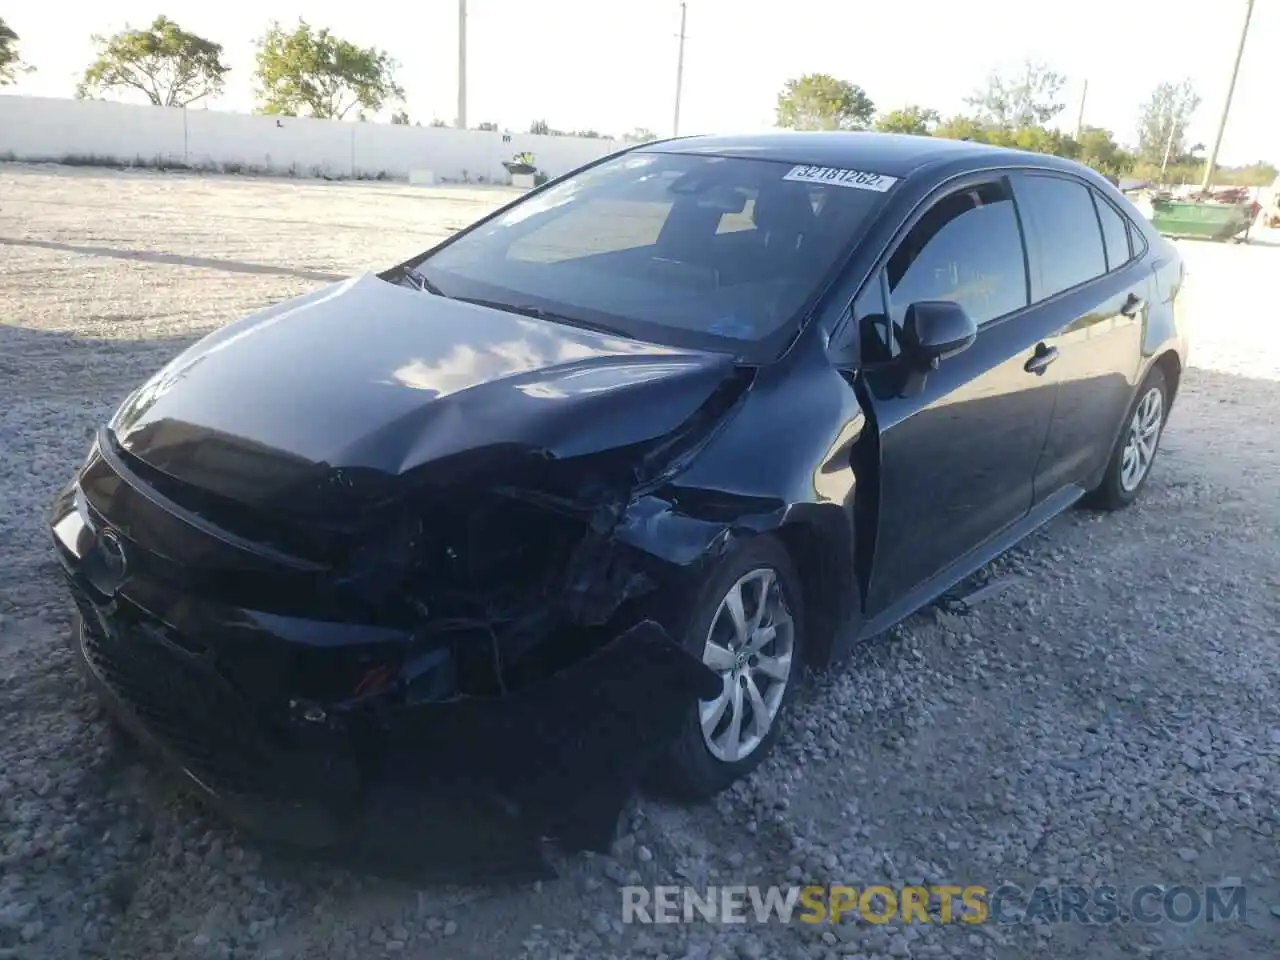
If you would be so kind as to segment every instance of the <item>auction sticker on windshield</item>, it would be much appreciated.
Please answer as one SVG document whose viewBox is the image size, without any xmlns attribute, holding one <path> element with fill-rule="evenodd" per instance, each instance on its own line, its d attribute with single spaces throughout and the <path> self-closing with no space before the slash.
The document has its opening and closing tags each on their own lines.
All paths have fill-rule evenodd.
<svg viewBox="0 0 1280 960">
<path fill-rule="evenodd" d="M 792 168 L 782 179 L 788 181 L 821 184 L 828 184 L 878 192 L 886 192 L 897 183 L 897 178 L 880 174 L 854 170 L 807 165 L 799 165 Z"/>
</svg>

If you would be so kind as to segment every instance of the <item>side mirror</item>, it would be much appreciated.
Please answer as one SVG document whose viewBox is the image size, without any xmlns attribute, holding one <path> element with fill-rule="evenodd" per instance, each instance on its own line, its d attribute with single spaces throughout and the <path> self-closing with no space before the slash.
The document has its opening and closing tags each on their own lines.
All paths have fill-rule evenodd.
<svg viewBox="0 0 1280 960">
<path fill-rule="evenodd" d="M 912 303 L 906 310 L 901 337 L 903 352 L 907 358 L 924 370 L 935 370 L 940 361 L 962 352 L 975 342 L 977 335 L 977 325 L 961 305 L 952 301 L 931 300 Z"/>
</svg>

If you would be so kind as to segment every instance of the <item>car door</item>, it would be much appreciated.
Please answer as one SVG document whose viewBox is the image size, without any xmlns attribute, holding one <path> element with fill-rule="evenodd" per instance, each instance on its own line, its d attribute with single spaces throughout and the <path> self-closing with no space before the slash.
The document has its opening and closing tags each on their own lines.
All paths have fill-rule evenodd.
<svg viewBox="0 0 1280 960">
<path fill-rule="evenodd" d="M 1035 501 L 1041 501 L 1072 485 L 1086 485 L 1108 460 L 1116 432 L 1129 404 L 1141 358 L 1142 320 L 1151 295 L 1152 272 L 1143 263 L 1140 234 L 1099 190 L 1069 175 L 1037 172 L 1012 176 L 1014 194 L 1026 229 L 1033 302 L 1054 331 L 1045 342 L 1057 353 L 1052 372 L 1058 386 L 1054 416 L 1035 476 Z"/>
<path fill-rule="evenodd" d="M 932 199 L 906 225 L 853 305 L 862 333 L 863 379 L 879 442 L 879 519 L 866 603 L 868 617 L 874 617 L 911 593 L 946 578 L 957 563 L 1028 513 L 1032 502 L 1034 471 L 1048 431 L 1053 407 L 1053 384 L 1035 359 L 1037 346 L 1052 330 L 1029 305 L 1030 289 L 1020 218 L 1006 176 L 987 174 L 986 178 L 956 183 Z M 913 396 L 894 391 L 901 360 L 898 339 L 908 305 L 929 299 L 959 301 L 978 325 L 977 340 L 965 351 L 942 361 Z"/>
</svg>

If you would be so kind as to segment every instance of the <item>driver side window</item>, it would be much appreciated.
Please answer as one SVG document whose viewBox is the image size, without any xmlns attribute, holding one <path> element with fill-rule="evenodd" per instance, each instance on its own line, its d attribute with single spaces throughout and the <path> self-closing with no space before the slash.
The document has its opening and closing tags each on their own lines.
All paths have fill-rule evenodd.
<svg viewBox="0 0 1280 960">
<path fill-rule="evenodd" d="M 900 330 L 908 305 L 921 300 L 949 300 L 961 304 L 979 327 L 1028 305 L 1027 273 L 1019 222 L 1010 191 L 1003 181 L 969 185 L 939 200 L 911 230 L 891 256 L 886 266 L 889 294 L 889 313 L 895 332 Z"/>
</svg>

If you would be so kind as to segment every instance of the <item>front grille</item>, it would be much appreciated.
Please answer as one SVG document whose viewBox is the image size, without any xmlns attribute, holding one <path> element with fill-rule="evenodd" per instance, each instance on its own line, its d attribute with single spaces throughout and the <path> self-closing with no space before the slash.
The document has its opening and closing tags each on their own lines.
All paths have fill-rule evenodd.
<svg viewBox="0 0 1280 960">
<path fill-rule="evenodd" d="M 259 720 L 251 707 L 204 658 L 190 654 L 163 637 L 166 628 L 130 610 L 112 613 L 110 633 L 103 629 L 91 597 L 72 580 L 72 594 L 85 622 L 80 647 L 91 670 L 164 746 L 181 759 L 190 773 L 217 793 L 287 799 L 306 789 L 297 777 L 295 758 L 291 758 L 282 734 Z"/>
<path fill-rule="evenodd" d="M 81 617 L 86 630 L 95 632 L 99 630 L 97 615 L 93 604 L 88 594 L 75 579 L 68 574 L 65 579 L 75 604 Z"/>
<path fill-rule="evenodd" d="M 247 707 L 211 672 L 191 665 L 140 628 L 125 628 L 108 637 L 99 632 L 86 632 L 83 649 L 92 669 L 143 723 L 154 736 L 186 761 L 193 774 L 216 790 L 240 794 L 279 795 L 283 786 L 272 775 L 272 752 L 265 748 L 265 731 L 247 722 Z"/>
</svg>

